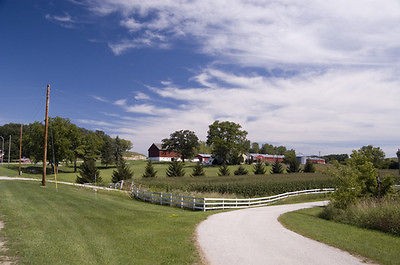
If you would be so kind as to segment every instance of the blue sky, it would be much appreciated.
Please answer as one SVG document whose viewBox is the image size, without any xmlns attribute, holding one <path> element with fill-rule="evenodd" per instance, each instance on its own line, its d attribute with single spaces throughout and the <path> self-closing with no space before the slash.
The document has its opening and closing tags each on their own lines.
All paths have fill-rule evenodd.
<svg viewBox="0 0 400 265">
<path fill-rule="evenodd" d="M 146 1 L 124 0 L 92 0 L 22 1 L 0 0 L 0 81 L 1 101 L 0 124 L 11 122 L 24 123 L 43 120 L 45 88 L 47 83 L 51 84 L 50 116 L 65 116 L 81 127 L 102 130 L 113 136 L 119 135 L 133 142 L 135 151 L 146 153 L 151 143 L 160 141 L 176 130 L 187 129 L 195 131 L 201 140 L 205 140 L 209 124 L 218 119 L 238 122 L 247 131 L 249 140 L 287 146 L 305 154 L 349 153 L 353 149 L 369 144 L 381 147 L 388 156 L 394 156 L 400 145 L 399 137 L 400 119 L 400 2 L 395 0 L 379 1 L 326 1 L 196 0 L 186 1 L 150 0 Z"/>
</svg>

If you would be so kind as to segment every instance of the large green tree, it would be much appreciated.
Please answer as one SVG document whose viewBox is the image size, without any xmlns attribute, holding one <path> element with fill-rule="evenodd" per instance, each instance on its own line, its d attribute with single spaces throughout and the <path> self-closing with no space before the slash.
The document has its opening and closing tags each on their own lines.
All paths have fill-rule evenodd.
<svg viewBox="0 0 400 265">
<path fill-rule="evenodd" d="M 199 139 L 193 131 L 185 130 L 176 131 L 170 135 L 170 137 L 162 140 L 162 147 L 169 151 L 174 151 L 180 154 L 180 156 L 183 162 L 187 159 L 194 157 L 196 151 L 199 146 Z"/>
<path fill-rule="evenodd" d="M 246 139 L 247 132 L 241 129 L 241 125 L 233 122 L 227 121 L 223 121 L 221 122 L 217 120 L 212 124 L 209 127 L 207 138 L 207 144 L 212 147 L 212 153 L 215 158 L 220 164 L 225 163 L 235 164 L 240 161 L 239 157 L 248 151 L 250 146 L 250 142 Z"/>
<path fill-rule="evenodd" d="M 375 147 L 371 145 L 367 145 L 369 146 L 364 146 L 362 147 L 358 150 L 353 152 L 351 155 L 352 159 L 354 157 L 356 153 L 357 153 L 363 156 L 370 162 L 374 165 L 375 168 L 382 168 L 382 167 L 384 163 L 385 154 L 383 150 L 379 147 Z"/>
<path fill-rule="evenodd" d="M 19 158 L 19 146 L 20 128 L 20 124 L 13 123 L 10 123 L 6 124 L 2 125 L 4 126 L 0 126 L 0 134 L 4 139 L 4 162 L 8 161 L 8 153 L 10 153 L 10 160 L 10 161 L 15 160 Z M 11 135 L 11 144 L 9 144 L 10 138 Z M 27 156 L 24 151 L 26 150 L 23 150 L 24 155 Z M 2 139 L 0 139 L 1 143 L 2 145 Z M 9 151 L 9 146 L 10 148 L 10 152 Z M 26 125 L 25 128 L 23 129 L 26 129 Z M 0 148 L 1 150 L 1 145 Z"/>
</svg>

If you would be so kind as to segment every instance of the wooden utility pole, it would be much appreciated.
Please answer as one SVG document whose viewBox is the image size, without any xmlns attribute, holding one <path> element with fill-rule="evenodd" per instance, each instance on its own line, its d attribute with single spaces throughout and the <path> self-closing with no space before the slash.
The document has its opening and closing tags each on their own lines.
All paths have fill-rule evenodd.
<svg viewBox="0 0 400 265">
<path fill-rule="evenodd" d="M 46 176 L 47 158 L 47 148 L 48 130 L 48 118 L 49 104 L 50 90 L 50 86 L 48 83 L 47 87 L 46 96 L 46 100 L 45 119 L 45 123 L 44 142 L 44 149 L 43 166 L 42 185 L 42 186 L 46 186 Z"/>
<path fill-rule="evenodd" d="M 21 167 L 22 151 L 22 132 L 23 126 L 21 123 L 20 130 L 20 141 L 19 156 L 19 175 L 22 175 Z"/>
</svg>

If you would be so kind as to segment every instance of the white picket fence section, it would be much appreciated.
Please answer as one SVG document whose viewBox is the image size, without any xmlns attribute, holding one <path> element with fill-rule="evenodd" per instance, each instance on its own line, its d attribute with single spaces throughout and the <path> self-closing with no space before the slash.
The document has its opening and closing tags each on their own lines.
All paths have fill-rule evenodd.
<svg viewBox="0 0 400 265">
<path fill-rule="evenodd" d="M 153 192 L 142 190 L 136 187 L 133 187 L 132 192 L 132 196 L 137 199 L 155 204 L 174 206 L 186 209 L 208 211 L 206 210 L 216 210 L 248 208 L 252 207 L 265 206 L 277 201 L 290 197 L 306 194 L 314 194 L 329 193 L 335 190 L 332 188 L 314 189 L 306 190 L 289 192 L 277 195 L 259 198 L 238 199 L 238 198 L 233 199 L 223 198 L 200 198 L 188 196 L 184 196 L 171 193 Z"/>
</svg>

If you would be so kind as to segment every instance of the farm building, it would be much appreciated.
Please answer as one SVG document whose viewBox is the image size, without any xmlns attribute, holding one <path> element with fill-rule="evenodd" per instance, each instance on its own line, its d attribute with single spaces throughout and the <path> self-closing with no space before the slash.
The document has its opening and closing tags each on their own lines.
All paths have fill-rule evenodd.
<svg viewBox="0 0 400 265">
<path fill-rule="evenodd" d="M 314 164 L 326 164 L 325 159 L 315 156 L 296 156 L 297 160 L 302 164 L 306 164 L 307 162 L 308 161 Z"/>
<path fill-rule="evenodd" d="M 212 159 L 211 154 L 198 154 L 196 157 L 200 163 L 205 164 L 207 164 L 212 163 Z"/>
<path fill-rule="evenodd" d="M 167 162 L 179 159 L 180 155 L 179 153 L 171 151 L 166 151 L 168 150 L 163 149 L 161 144 L 157 144 L 153 143 L 148 150 L 148 159 L 154 161 L 159 161 L 163 162 L 163 161 Z"/>
<path fill-rule="evenodd" d="M 248 157 L 248 159 L 252 159 L 254 161 L 259 161 L 264 162 L 273 163 L 277 161 L 280 163 L 283 162 L 284 158 L 284 155 L 278 155 L 260 154 L 249 154 Z"/>
</svg>

